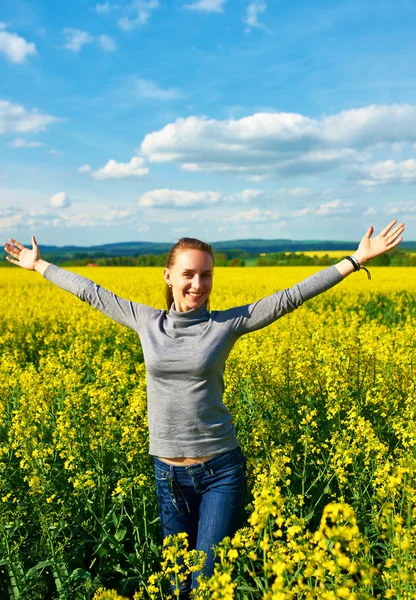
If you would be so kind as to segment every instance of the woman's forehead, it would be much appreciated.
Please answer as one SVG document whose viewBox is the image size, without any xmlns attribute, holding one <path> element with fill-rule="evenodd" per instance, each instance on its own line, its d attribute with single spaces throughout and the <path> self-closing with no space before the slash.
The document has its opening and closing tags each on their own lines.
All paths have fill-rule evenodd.
<svg viewBox="0 0 416 600">
<path fill-rule="evenodd" d="M 210 255 L 204 251 L 200 250 L 191 249 L 187 249 L 180 252 L 177 256 L 175 264 L 176 267 L 181 269 L 200 270 L 212 270 L 213 266 L 213 261 Z"/>
</svg>

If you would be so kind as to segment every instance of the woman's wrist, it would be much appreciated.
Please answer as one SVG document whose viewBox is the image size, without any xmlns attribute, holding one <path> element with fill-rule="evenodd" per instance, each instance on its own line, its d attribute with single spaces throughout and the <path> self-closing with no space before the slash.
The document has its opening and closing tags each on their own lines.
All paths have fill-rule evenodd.
<svg viewBox="0 0 416 600">
<path fill-rule="evenodd" d="M 366 261 L 367 260 L 363 253 L 358 250 L 351 255 L 353 259 L 354 259 L 358 262 L 360 266 L 363 265 Z"/>
<path fill-rule="evenodd" d="M 37 259 L 34 264 L 34 270 L 42 275 L 43 275 L 46 269 L 51 263 L 48 262 L 42 259 Z"/>
</svg>

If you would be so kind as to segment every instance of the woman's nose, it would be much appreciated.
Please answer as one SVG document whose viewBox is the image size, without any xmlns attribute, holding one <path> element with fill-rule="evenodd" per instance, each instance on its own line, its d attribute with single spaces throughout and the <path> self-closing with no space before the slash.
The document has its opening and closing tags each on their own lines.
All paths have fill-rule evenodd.
<svg viewBox="0 0 416 600">
<path fill-rule="evenodd" d="M 201 282 L 202 284 L 201 278 L 197 275 L 195 275 L 192 282 L 192 285 L 195 290 L 199 289 L 201 286 Z"/>
</svg>

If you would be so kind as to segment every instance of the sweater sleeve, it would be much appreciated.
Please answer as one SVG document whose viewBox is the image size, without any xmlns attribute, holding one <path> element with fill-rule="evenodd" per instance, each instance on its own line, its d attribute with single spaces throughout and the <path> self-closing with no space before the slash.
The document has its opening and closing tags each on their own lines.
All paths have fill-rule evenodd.
<svg viewBox="0 0 416 600">
<path fill-rule="evenodd" d="M 126 300 L 118 296 L 112 292 L 102 287 L 91 280 L 52 264 L 50 264 L 46 269 L 43 275 L 45 278 L 62 289 L 75 295 L 81 300 L 89 304 L 116 322 L 137 331 L 139 330 L 140 323 L 152 313 L 161 312 L 146 305 Z"/>
<path fill-rule="evenodd" d="M 250 304 L 233 308 L 222 312 L 221 321 L 231 321 L 230 325 L 232 330 L 238 335 L 242 335 L 262 328 L 272 323 L 284 315 L 293 311 L 299 307 L 307 300 L 312 298 L 329 289 L 339 283 L 343 278 L 335 266 L 331 266 L 307 278 L 290 288 L 284 289 Z"/>
</svg>

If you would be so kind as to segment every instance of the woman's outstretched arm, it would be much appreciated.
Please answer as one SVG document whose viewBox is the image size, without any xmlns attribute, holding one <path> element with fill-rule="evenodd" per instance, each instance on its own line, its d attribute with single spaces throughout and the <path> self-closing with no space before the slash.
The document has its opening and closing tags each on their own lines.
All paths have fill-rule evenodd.
<svg viewBox="0 0 416 600">
<path fill-rule="evenodd" d="M 29 270 L 37 271 L 44 277 L 62 289 L 73 294 L 118 323 L 138 331 L 141 323 L 160 312 L 148 306 L 127 300 L 100 286 L 91 280 L 82 276 L 61 268 L 40 258 L 40 252 L 35 237 L 32 235 L 32 249 L 25 248 L 21 243 L 13 239 L 4 244 L 5 250 L 10 256 L 6 256 L 7 261 Z"/>
<path fill-rule="evenodd" d="M 401 236 L 404 230 L 404 223 L 401 223 L 393 229 L 398 220 L 393 220 L 374 238 L 371 237 L 374 231 L 374 227 L 370 226 L 361 241 L 357 250 L 351 257 L 361 266 L 366 262 L 396 247 L 403 239 Z M 355 270 L 352 263 L 348 259 L 345 259 L 334 265 L 344 278 Z"/>
<path fill-rule="evenodd" d="M 231 329 L 239 335 L 260 329 L 272 323 L 284 315 L 293 311 L 299 307 L 306 301 L 324 292 L 339 283 L 346 277 L 363 265 L 367 261 L 376 257 L 390 250 L 398 245 L 402 239 L 401 235 L 405 229 L 402 222 L 393 229 L 397 221 L 393 221 L 372 239 L 373 227 L 369 228 L 360 243 L 357 250 L 352 256 L 353 262 L 344 259 L 338 263 L 316 273 L 307 278 L 290 288 L 284 289 L 250 304 L 234 308 L 221 312 L 220 319 L 229 321 Z M 356 266 L 353 266 L 355 260 Z"/>
</svg>

